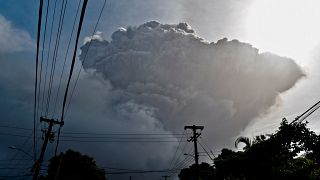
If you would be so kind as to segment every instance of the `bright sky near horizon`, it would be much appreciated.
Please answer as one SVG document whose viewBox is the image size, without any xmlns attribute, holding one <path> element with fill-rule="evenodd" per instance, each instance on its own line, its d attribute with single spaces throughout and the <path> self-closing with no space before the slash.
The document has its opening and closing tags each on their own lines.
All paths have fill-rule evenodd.
<svg viewBox="0 0 320 180">
<path fill-rule="evenodd" d="M 317 86 L 320 77 L 317 68 L 319 65 L 318 61 L 319 55 L 318 51 L 320 42 L 320 24 L 317 22 L 320 17 L 320 12 L 318 9 L 320 2 L 316 0 L 300 1 L 302 0 L 284 0 L 280 1 L 274 0 L 259 0 L 252 3 L 247 20 L 247 37 L 249 41 L 261 50 L 272 52 L 282 56 L 286 56 L 294 59 L 304 70 L 307 76 L 293 88 L 281 96 L 281 101 L 278 107 L 271 110 L 268 116 L 259 118 L 257 124 L 246 129 L 253 134 L 250 135 L 271 131 L 267 127 L 277 127 L 282 117 L 287 117 L 289 121 L 292 120 L 319 100 L 319 95 L 315 92 L 319 89 Z M 316 121 L 319 117 L 319 112 L 316 112 L 309 117 L 310 125 L 315 131 L 320 132 L 320 123 Z"/>
</svg>

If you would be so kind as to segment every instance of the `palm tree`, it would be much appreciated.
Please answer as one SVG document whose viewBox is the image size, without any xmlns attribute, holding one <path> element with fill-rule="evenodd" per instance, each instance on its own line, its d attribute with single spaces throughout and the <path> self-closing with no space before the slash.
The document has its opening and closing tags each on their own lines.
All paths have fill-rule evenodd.
<svg viewBox="0 0 320 180">
<path fill-rule="evenodd" d="M 252 141 L 247 137 L 240 136 L 240 137 L 236 139 L 235 143 L 235 147 L 238 148 L 238 144 L 240 143 L 244 143 L 245 145 L 245 147 L 243 149 L 245 150 L 250 148 L 252 144 Z"/>
</svg>

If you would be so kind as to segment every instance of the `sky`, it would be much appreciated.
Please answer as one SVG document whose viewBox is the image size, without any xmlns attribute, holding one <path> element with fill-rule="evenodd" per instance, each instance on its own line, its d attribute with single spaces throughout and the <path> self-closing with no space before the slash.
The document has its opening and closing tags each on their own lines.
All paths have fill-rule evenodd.
<svg viewBox="0 0 320 180">
<path fill-rule="evenodd" d="M 79 42 L 74 76 L 72 80 L 72 88 L 80 68 L 81 73 L 65 119 L 62 139 L 79 141 L 61 141 L 60 151 L 71 148 L 93 156 L 100 166 L 127 169 L 155 170 L 168 169 L 181 162 L 185 166 L 192 163 L 192 158 L 182 155 L 186 153 L 192 154 L 192 144 L 185 142 L 178 143 L 183 133 L 191 133 L 183 130 L 183 126 L 194 124 L 205 126 L 200 139 L 216 154 L 224 147 L 232 148 L 236 138 L 242 135 L 252 138 L 256 135 L 274 132 L 284 116 L 290 121 L 318 101 L 320 75 L 316 68 L 319 67 L 320 27 L 317 22 L 320 17 L 318 0 L 301 1 L 297 0 L 227 0 L 223 1 L 213 0 L 160 0 L 108 0 L 96 30 L 93 32 L 104 0 L 89 1 Z M 2 166 L 20 166 L 27 169 L 32 165 L 28 160 L 13 160 L 29 158 L 26 154 L 6 147 L 13 145 L 32 154 L 31 130 L 33 126 L 33 107 L 35 72 L 35 65 L 38 1 L 10 1 L 0 0 L 0 92 L 1 130 L 0 159 L 12 160 L 0 162 Z M 70 68 L 71 54 L 67 49 L 73 23 L 79 1 L 68 1 L 57 57 L 56 74 L 52 89 L 54 95 L 58 94 L 57 109 L 52 104 L 46 114 L 44 106 L 40 107 L 42 113 L 54 118 L 60 118 L 62 94 L 66 83 L 67 73 L 62 74 L 62 84 L 59 89 L 59 78 L 66 57 L 66 71 Z M 127 140 L 141 135 L 154 141 L 159 137 L 170 142 L 91 142 L 98 137 L 84 138 L 69 132 L 110 133 L 126 135 Z M 308 118 L 310 128 L 316 132 L 320 132 L 319 111 Z M 44 59 L 54 51 L 48 52 L 48 43 L 52 18 L 49 15 L 44 52 Z M 139 179 L 160 178 L 164 173 L 134 174 Z M 14 175 L 23 173 L 23 169 L 7 170 L 0 171 L 4 175 Z M 49 144 L 46 159 L 53 155 L 54 144 Z M 128 174 L 123 175 L 110 175 L 110 179 L 121 179 L 128 178 Z M 207 156 L 201 156 L 200 161 L 211 162 Z M 52 16 L 54 3 L 51 0 L 49 11 Z M 27 129 L 14 129 L 7 126 L 22 127 Z M 53 34 L 57 34 L 57 28 L 53 28 Z M 73 34 L 71 44 L 75 43 Z M 172 174 L 172 179 L 176 178 L 176 174 Z M 62 1 L 57 1 L 58 8 Z M 110 172 L 116 169 L 106 169 Z M 52 42 L 56 41 L 53 35 Z"/>
</svg>

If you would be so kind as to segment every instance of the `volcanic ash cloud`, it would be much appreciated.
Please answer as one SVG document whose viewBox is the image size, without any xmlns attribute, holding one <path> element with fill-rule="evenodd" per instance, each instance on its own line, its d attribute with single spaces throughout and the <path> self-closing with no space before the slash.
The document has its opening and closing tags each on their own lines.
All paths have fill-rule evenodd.
<svg viewBox="0 0 320 180">
<path fill-rule="evenodd" d="M 279 94 L 289 89 L 304 75 L 302 71 L 294 61 L 288 58 L 282 57 L 269 53 L 259 53 L 258 49 L 253 47 L 249 44 L 233 40 L 222 39 L 215 43 L 207 41 L 197 36 L 194 30 L 186 23 L 171 25 L 151 21 L 136 27 L 121 28 L 113 33 L 110 41 L 105 40 L 98 34 L 91 38 L 87 39 L 86 43 L 82 48 L 80 59 L 85 70 L 93 69 L 97 73 L 102 74 L 103 80 L 110 83 L 111 88 L 106 89 L 112 98 L 106 98 L 106 106 L 113 111 L 113 118 L 123 117 L 127 119 L 134 118 L 133 123 L 140 123 L 144 127 L 149 120 L 153 128 L 160 127 L 169 130 L 180 130 L 185 125 L 197 124 L 206 126 L 204 132 L 206 137 L 214 145 L 224 143 L 237 134 L 254 118 L 267 111 L 274 103 Z"/>
</svg>

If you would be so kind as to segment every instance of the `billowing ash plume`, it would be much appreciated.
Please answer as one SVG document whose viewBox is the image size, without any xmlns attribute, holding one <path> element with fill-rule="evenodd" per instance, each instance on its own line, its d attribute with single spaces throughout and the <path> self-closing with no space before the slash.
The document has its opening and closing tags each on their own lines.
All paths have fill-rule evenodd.
<svg viewBox="0 0 320 180">
<path fill-rule="evenodd" d="M 208 42 L 197 36 L 194 30 L 187 23 L 182 23 L 175 25 L 162 24 L 152 21 L 136 27 L 121 28 L 114 32 L 110 41 L 104 40 L 98 34 L 91 38 L 92 43 L 88 52 L 89 40 L 82 48 L 81 60 L 85 70 L 92 69 L 103 76 L 103 81 L 109 83 L 108 95 L 105 99 L 106 105 L 112 113 L 112 119 L 126 119 L 135 123 L 141 122 L 140 127 L 149 127 L 148 122 L 152 123 L 154 127 L 159 127 L 169 130 L 183 129 L 184 125 L 198 124 L 206 126 L 203 135 L 209 140 L 212 145 L 225 145 L 234 140 L 230 139 L 235 136 L 254 118 L 265 112 L 274 104 L 279 94 L 291 88 L 304 74 L 294 61 L 288 58 L 282 57 L 269 53 L 259 53 L 259 50 L 248 44 L 233 40 L 222 39 L 217 42 Z"/>
</svg>

